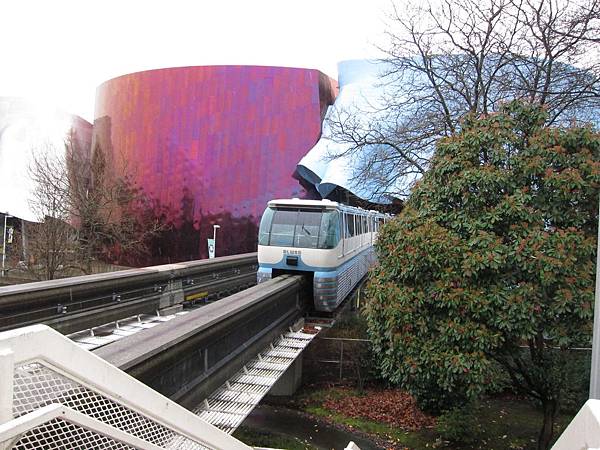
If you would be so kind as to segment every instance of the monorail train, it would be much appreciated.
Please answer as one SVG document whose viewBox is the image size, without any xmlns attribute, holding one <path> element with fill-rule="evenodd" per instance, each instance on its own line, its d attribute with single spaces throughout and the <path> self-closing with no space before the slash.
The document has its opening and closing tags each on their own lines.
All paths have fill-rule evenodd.
<svg viewBox="0 0 600 450">
<path fill-rule="evenodd" d="M 282 273 L 309 272 L 314 273 L 313 280 L 314 306 L 317 311 L 332 311 L 340 304 L 376 261 L 375 252 L 373 247 L 380 225 L 391 217 L 380 213 L 347 206 L 327 200 L 310 200 L 287 199 L 270 201 L 261 219 L 258 243 L 258 257 L 259 267 L 256 281 L 260 283 Z"/>
</svg>

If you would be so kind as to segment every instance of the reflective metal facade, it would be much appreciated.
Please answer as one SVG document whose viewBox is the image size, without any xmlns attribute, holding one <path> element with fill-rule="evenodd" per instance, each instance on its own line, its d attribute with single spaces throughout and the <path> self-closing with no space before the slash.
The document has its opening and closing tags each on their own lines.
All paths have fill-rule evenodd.
<svg viewBox="0 0 600 450">
<path fill-rule="evenodd" d="M 207 256 L 206 238 L 212 237 L 214 224 L 220 225 L 217 235 L 217 256 L 255 251 L 258 223 L 267 202 L 274 198 L 315 198 L 317 191 L 308 192 L 300 184 L 295 174 L 296 164 L 320 138 L 322 118 L 335 97 L 335 82 L 317 70 L 258 66 L 206 66 L 162 69 L 125 75 L 105 82 L 97 90 L 94 129 L 94 149 L 98 146 L 109 156 L 114 170 L 128 173 L 154 204 L 154 215 L 169 227 L 153 245 L 151 263 L 193 259 Z"/>
<path fill-rule="evenodd" d="M 385 161 L 385 154 L 396 151 L 385 145 L 370 144 L 361 147 L 361 156 L 350 150 L 356 146 L 347 136 L 338 136 L 339 131 L 332 128 L 330 122 L 325 121 L 321 138 L 313 148 L 299 161 L 297 171 L 303 179 L 314 186 L 323 198 L 327 198 L 337 189 L 348 191 L 359 198 L 375 204 L 388 204 L 393 202 L 393 198 L 379 192 L 380 188 L 389 183 L 384 174 L 388 171 L 384 164 L 372 167 L 371 171 L 377 175 L 369 180 L 357 175 L 364 169 L 364 162 L 372 152 L 379 155 L 377 159 Z M 366 130 L 388 127 L 393 130 L 395 126 L 395 116 L 388 114 L 389 109 L 386 103 L 390 98 L 397 98 L 405 92 L 393 84 L 384 82 L 383 75 L 395 69 L 384 62 L 375 60 L 346 60 L 338 63 L 339 93 L 334 104 L 328 111 L 328 117 L 332 117 L 334 122 L 348 120 L 348 126 Z M 418 176 L 411 176 L 397 180 L 392 186 L 392 191 L 403 191 L 413 184 Z"/>
</svg>

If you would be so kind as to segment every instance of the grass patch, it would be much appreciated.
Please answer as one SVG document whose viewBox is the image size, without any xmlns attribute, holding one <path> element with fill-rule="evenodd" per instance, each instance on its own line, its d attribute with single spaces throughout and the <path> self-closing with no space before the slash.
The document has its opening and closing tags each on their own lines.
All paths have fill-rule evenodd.
<svg viewBox="0 0 600 450">
<path fill-rule="evenodd" d="M 347 417 L 318 406 L 310 406 L 305 408 L 306 412 L 325 419 L 328 421 L 346 426 L 351 430 L 356 430 L 397 445 L 407 446 L 411 448 L 432 448 L 426 446 L 433 436 L 427 436 L 426 431 L 416 432 L 404 431 L 386 424 L 363 419 Z"/>
<path fill-rule="evenodd" d="M 248 445 L 255 447 L 262 447 L 291 450 L 315 450 L 316 448 L 309 443 L 296 438 L 276 433 L 253 429 L 241 426 L 234 432 L 233 436 Z"/>
</svg>

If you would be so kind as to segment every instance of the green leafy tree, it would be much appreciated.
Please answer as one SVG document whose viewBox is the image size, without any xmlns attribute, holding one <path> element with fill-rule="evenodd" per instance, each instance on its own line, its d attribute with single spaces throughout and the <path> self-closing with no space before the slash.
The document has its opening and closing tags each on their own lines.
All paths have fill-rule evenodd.
<svg viewBox="0 0 600 450">
<path fill-rule="evenodd" d="M 543 406 L 544 420 L 537 447 L 546 450 L 552 441 L 554 419 L 559 407 L 570 347 L 589 344 L 591 335 L 600 167 L 600 136 L 590 128 L 546 128 L 544 109 L 512 101 L 495 114 L 466 118 L 459 133 L 439 141 L 431 168 L 416 187 L 402 214 L 383 228 L 377 246 L 381 263 L 370 281 L 367 315 L 369 328 L 384 376 L 410 390 L 426 408 L 441 410 L 481 396 L 490 382 L 493 370 L 500 365 L 511 379 L 515 389 L 537 400 Z"/>
</svg>

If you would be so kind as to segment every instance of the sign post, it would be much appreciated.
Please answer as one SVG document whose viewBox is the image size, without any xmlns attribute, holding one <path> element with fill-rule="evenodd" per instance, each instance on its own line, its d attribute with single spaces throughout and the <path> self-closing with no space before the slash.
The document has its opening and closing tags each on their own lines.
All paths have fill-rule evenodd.
<svg viewBox="0 0 600 450">
<path fill-rule="evenodd" d="M 208 255 L 209 259 L 211 259 L 215 258 L 215 239 L 213 238 L 214 239 L 209 238 L 208 240 L 207 238 L 208 244 Z"/>
<path fill-rule="evenodd" d="M 2 248 L 2 265 L 1 276 L 5 277 L 5 265 L 6 256 L 7 234 L 7 219 L 13 217 L 6 213 L 5 212 L 4 217 L 3 237 Z M 10 236 L 10 242 L 8 243 L 12 242 L 12 230 Z"/>
</svg>

